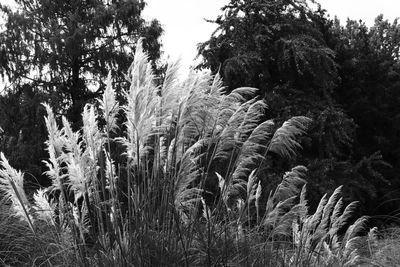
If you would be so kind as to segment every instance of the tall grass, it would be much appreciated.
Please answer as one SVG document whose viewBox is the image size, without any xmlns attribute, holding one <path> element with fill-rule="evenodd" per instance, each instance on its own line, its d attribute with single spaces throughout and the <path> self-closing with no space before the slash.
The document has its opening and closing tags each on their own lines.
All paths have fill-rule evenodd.
<svg viewBox="0 0 400 267">
<path fill-rule="evenodd" d="M 295 157 L 300 146 L 299 137 L 305 134 L 310 121 L 307 117 L 294 117 L 280 125 L 265 117 L 267 107 L 264 101 L 254 97 L 256 88 L 242 87 L 225 94 L 220 76 L 192 72 L 182 83 L 177 78 L 178 64 L 169 64 L 162 87 L 157 85 L 148 60 L 139 41 L 132 66 L 126 77 L 132 86 L 124 92 L 125 104 L 118 103 L 110 74 L 108 78 L 106 90 L 97 105 L 87 105 L 82 114 L 83 128 L 75 133 L 66 118 L 56 118 L 50 106 L 44 105 L 47 111 L 46 122 L 49 135 L 46 143 L 49 157 L 45 162 L 48 169 L 46 173 L 52 182 L 50 187 L 38 190 L 30 203 L 23 189 L 23 175 L 11 167 L 2 154 L 0 176 L 1 189 L 5 196 L 4 203 L 8 203 L 7 220 L 17 220 L 19 229 L 3 228 L 0 232 L 10 240 L 15 236 L 19 241 L 17 247 L 0 247 L 3 264 L 22 262 L 26 264 L 100 266 L 205 266 L 247 265 L 252 266 L 310 266 L 355 265 L 360 259 L 357 249 L 358 233 L 365 219 L 361 219 L 349 226 L 348 222 L 354 207 L 354 202 L 343 210 L 343 201 L 339 198 L 341 187 L 329 198 L 323 197 L 316 212 L 310 216 L 307 205 L 305 184 L 306 168 L 299 165 L 288 171 L 274 190 L 267 190 L 271 183 L 265 173 L 271 169 L 271 154 L 287 160 Z M 38 243 L 31 257 L 19 257 L 33 241 Z"/>
</svg>

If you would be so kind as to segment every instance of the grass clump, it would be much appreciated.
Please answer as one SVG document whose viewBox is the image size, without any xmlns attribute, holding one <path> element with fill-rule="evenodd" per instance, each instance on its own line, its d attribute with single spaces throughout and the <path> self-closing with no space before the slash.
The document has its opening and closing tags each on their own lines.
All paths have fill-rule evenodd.
<svg viewBox="0 0 400 267">
<path fill-rule="evenodd" d="M 1 233 L 8 240 L 15 240 L 14 245 L 1 245 L 2 264 L 86 266 L 222 266 L 237 265 L 260 266 L 310 266 L 355 265 L 362 258 L 357 251 L 358 233 L 365 219 L 363 218 L 348 226 L 354 203 L 343 209 L 343 201 L 339 198 L 341 187 L 329 198 L 323 197 L 315 213 L 310 216 L 307 205 L 305 184 L 306 168 L 299 165 L 286 172 L 272 191 L 268 173 L 273 172 L 272 156 L 292 160 L 300 146 L 300 137 L 305 134 L 310 121 L 308 117 L 294 117 L 279 125 L 265 117 L 267 107 L 264 101 L 253 97 L 257 89 L 244 87 L 225 95 L 221 79 L 204 73 L 191 73 L 183 83 L 178 81 L 176 63 L 168 67 L 162 86 L 156 86 L 151 67 L 139 41 L 133 63 L 126 76 L 131 85 L 123 94 L 126 103 L 118 104 L 110 75 L 102 98 L 98 100 L 98 105 L 87 105 L 82 114 L 83 128 L 75 133 L 66 118 L 56 118 L 50 106 L 44 105 L 47 111 L 46 124 L 49 134 L 46 144 L 49 157 L 45 162 L 52 186 L 36 191 L 30 202 L 23 191 L 22 174 L 10 167 L 3 155 L 0 179 L 8 208 L 1 213 L 6 219 L 15 221 L 15 226 L 2 228 Z"/>
<path fill-rule="evenodd" d="M 364 240 L 362 253 L 366 258 L 365 265 L 372 266 L 400 266 L 400 256 L 398 252 L 400 251 L 400 230 L 397 228 L 390 228 L 380 231 L 375 227 L 370 230 L 366 239 Z"/>
</svg>

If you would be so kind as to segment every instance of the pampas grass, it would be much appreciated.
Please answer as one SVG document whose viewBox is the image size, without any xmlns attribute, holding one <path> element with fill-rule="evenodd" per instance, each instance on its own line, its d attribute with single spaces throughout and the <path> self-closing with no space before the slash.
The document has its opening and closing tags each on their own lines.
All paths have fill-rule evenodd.
<svg viewBox="0 0 400 267">
<path fill-rule="evenodd" d="M 178 79 L 177 72 L 179 63 L 169 64 L 162 86 L 157 86 L 148 58 L 139 41 L 133 62 L 126 76 L 131 85 L 123 94 L 126 101 L 122 106 L 116 100 L 111 74 L 107 77 L 107 87 L 102 97 L 98 99 L 99 108 L 87 104 L 82 112 L 83 128 L 75 133 L 66 119 L 62 118 L 60 124 L 49 106 L 44 104 L 47 114 L 45 121 L 49 135 L 46 144 L 49 158 L 45 163 L 48 169 L 45 173 L 52 182 L 51 187 L 34 192 L 33 203 L 29 202 L 23 189 L 23 174 L 12 168 L 1 153 L 0 188 L 5 195 L 3 201 L 10 204 L 7 220 L 18 219 L 19 230 L 7 228 L 0 233 L 21 233 L 28 228 L 30 232 L 17 238 L 26 238 L 27 244 L 37 239 L 42 248 L 28 253 L 36 254 L 44 265 L 105 266 L 163 266 L 168 265 L 191 266 L 265 265 L 269 266 L 330 266 L 334 264 L 349 265 L 356 264 L 361 257 L 357 250 L 360 229 L 364 226 L 365 217 L 346 227 L 356 203 L 349 204 L 343 211 L 344 203 L 340 197 L 341 187 L 330 198 L 324 195 L 314 215 L 309 214 L 306 198 L 306 167 L 298 166 L 285 173 L 274 191 L 265 190 L 271 185 L 265 172 L 271 170 L 271 153 L 283 160 L 294 158 L 301 147 L 299 137 L 305 135 L 311 120 L 306 117 L 294 117 L 280 125 L 265 117 L 267 106 L 265 101 L 255 98 L 256 88 L 242 87 L 225 94 L 221 77 L 192 71 L 182 83 Z M 16 255 L 3 260 L 2 264 L 13 264 L 17 261 L 32 265 L 37 263 L 33 256 L 25 258 Z M 346 230 L 342 237 L 338 230 Z M 100 127 L 99 121 L 106 123 Z"/>
<path fill-rule="evenodd" d="M 365 262 L 373 266 L 385 266 L 392 267 L 400 265 L 400 257 L 399 253 L 400 245 L 400 232 L 398 228 L 389 228 L 383 231 L 379 231 L 375 228 L 372 228 L 368 234 L 368 238 L 364 242 L 364 248 L 366 252 L 367 256 L 366 255 L 367 261 Z"/>
<path fill-rule="evenodd" d="M 0 188 L 4 195 L 4 200 L 11 202 L 12 215 L 26 222 L 29 226 L 34 233 L 33 223 L 33 219 L 29 211 L 31 205 L 28 201 L 27 197 L 23 188 L 23 174 L 11 167 L 9 163 L 5 157 L 3 153 L 0 153 L 0 165 L 3 169 L 0 169 Z"/>
</svg>

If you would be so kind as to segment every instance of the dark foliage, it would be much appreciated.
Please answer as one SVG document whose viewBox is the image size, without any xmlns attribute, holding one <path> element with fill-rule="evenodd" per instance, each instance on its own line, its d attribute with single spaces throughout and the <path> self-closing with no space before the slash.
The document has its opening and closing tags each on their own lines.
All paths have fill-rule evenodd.
<svg viewBox="0 0 400 267">
<path fill-rule="evenodd" d="M 160 56 L 160 45 L 159 38 L 163 31 L 157 19 L 147 23 L 140 15 L 145 6 L 145 2 L 141 0 L 107 1 L 100 0 L 88 1 L 75 0 L 61 1 L 40 0 L 34 1 L 18 0 L 16 9 L 11 9 L 4 5 L 0 5 L 0 13 L 5 21 L 0 34 L 0 73 L 3 78 L 7 77 L 11 85 L 0 97 L 0 126 L 4 131 L 1 140 L 1 150 L 5 152 L 13 165 L 39 178 L 43 170 L 41 161 L 47 154 L 43 149 L 46 134 L 43 127 L 44 122 L 41 103 L 46 102 L 55 107 L 58 115 L 65 115 L 72 123 L 75 130 L 81 126 L 80 115 L 85 104 L 92 101 L 102 93 L 105 87 L 104 82 L 110 69 L 114 70 L 116 88 L 123 88 L 127 86 L 124 76 L 131 62 L 136 43 L 139 37 L 144 37 L 144 47 L 149 54 L 154 69 L 157 70 L 157 62 Z"/>
<path fill-rule="evenodd" d="M 204 59 L 199 68 L 210 68 L 215 73 L 219 71 L 229 89 L 244 85 L 258 87 L 269 105 L 269 112 L 280 120 L 297 115 L 306 115 L 314 119 L 314 126 L 309 139 L 304 140 L 303 154 L 293 164 L 302 164 L 308 166 L 310 173 L 309 183 L 312 188 L 310 198 L 315 200 L 343 183 L 347 189 L 346 196 L 347 200 L 359 200 L 365 213 L 372 215 L 388 214 L 396 211 L 398 204 L 394 200 L 400 189 L 400 182 L 397 176 L 400 166 L 400 120 L 400 92 L 399 87 L 400 77 L 399 60 L 400 28 L 396 21 L 390 23 L 381 16 L 377 18 L 373 27 L 369 28 L 362 22 L 350 21 L 343 27 L 338 21 L 329 19 L 323 9 L 313 1 L 292 0 L 264 1 L 247 0 L 243 1 L 232 0 L 223 9 L 223 14 L 214 21 L 219 27 L 209 40 L 199 45 L 199 53 Z"/>
</svg>

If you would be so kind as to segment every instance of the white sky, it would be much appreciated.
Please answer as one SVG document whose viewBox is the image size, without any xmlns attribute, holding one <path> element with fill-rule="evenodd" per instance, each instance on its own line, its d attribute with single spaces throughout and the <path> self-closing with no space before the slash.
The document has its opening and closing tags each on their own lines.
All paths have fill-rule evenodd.
<svg viewBox="0 0 400 267">
<path fill-rule="evenodd" d="M 221 13 L 220 8 L 229 2 L 229 0 L 147 0 L 147 6 L 144 11 L 143 15 L 146 19 L 150 19 L 154 18 L 158 19 L 164 28 L 164 34 L 162 37 L 164 55 L 164 59 L 170 58 L 172 60 L 181 59 L 181 74 L 186 73 L 193 62 L 197 52 L 196 45 L 209 39 L 216 26 L 203 20 L 206 19 L 215 19 L 217 15 Z M 347 18 L 356 19 L 362 19 L 368 26 L 372 25 L 375 17 L 381 13 L 387 18 L 392 21 L 395 17 L 400 16 L 400 0 L 319 0 L 323 8 L 327 9 L 332 18 L 336 14 L 344 25 Z M 13 0 L 0 0 L 1 4 L 11 3 Z M 2 82 L 0 78 L 0 88 L 2 88 Z"/>
<path fill-rule="evenodd" d="M 211 35 L 216 28 L 216 25 L 205 21 L 205 19 L 215 19 L 221 13 L 220 9 L 225 5 L 229 3 L 229 0 L 146 0 L 147 4 L 143 16 L 147 19 L 151 19 L 155 18 L 160 21 L 164 28 L 164 35 L 162 38 L 164 57 L 173 60 L 180 59 L 181 65 L 181 74 L 186 73 L 192 65 L 197 54 L 197 44 L 208 40 Z"/>
<path fill-rule="evenodd" d="M 355 20 L 362 19 L 368 26 L 372 26 L 376 17 L 380 14 L 384 14 L 384 18 L 388 19 L 392 22 L 396 17 L 400 17 L 400 0 L 316 0 L 321 4 L 323 8 L 327 10 L 330 15 L 332 19 L 336 14 L 342 23 L 340 24 L 344 24 L 348 18 Z"/>
</svg>

